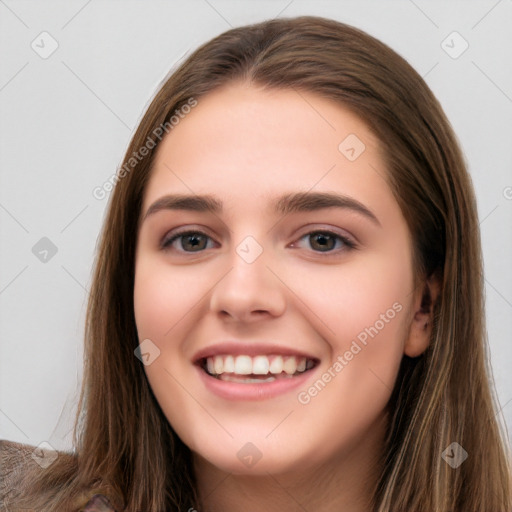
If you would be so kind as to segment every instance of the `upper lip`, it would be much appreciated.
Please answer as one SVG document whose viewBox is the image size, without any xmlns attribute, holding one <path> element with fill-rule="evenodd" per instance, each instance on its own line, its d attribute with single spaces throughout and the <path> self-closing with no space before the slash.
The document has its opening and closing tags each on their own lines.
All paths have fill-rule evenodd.
<svg viewBox="0 0 512 512">
<path fill-rule="evenodd" d="M 246 355 L 250 356 L 265 355 L 283 355 L 303 357 L 317 361 L 318 358 L 302 350 L 288 347 L 278 344 L 263 343 L 257 342 L 235 341 L 226 341 L 205 347 L 196 352 L 193 357 L 193 361 L 197 363 L 206 358 L 218 355 Z"/>
</svg>

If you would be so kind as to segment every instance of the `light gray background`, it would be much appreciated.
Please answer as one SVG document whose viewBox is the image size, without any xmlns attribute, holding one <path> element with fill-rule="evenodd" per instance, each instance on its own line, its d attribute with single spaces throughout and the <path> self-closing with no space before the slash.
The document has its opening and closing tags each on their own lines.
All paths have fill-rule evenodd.
<svg viewBox="0 0 512 512">
<path fill-rule="evenodd" d="M 232 27 L 278 16 L 323 15 L 360 27 L 397 50 L 423 76 L 443 106 L 462 144 L 477 193 L 485 260 L 488 331 L 496 386 L 506 424 L 512 427 L 512 337 L 512 170 L 512 35 L 512 0 L 431 2 L 423 0 L 375 1 L 229 1 L 225 0 L 159 1 L 75 1 L 47 2 L 0 0 L 0 172 L 1 271 L 0 279 L 0 438 L 36 445 L 47 440 L 55 449 L 68 449 L 81 376 L 82 339 L 85 310 L 94 252 L 108 199 L 96 200 L 91 193 L 115 172 L 145 106 L 172 67 L 199 44 Z M 57 248 L 57 254 L 42 263 L 31 250 L 42 237 L 48 237 Z M 46 30 L 60 46 L 45 60 L 31 48 L 32 41 L 40 51 L 51 49 L 49 36 L 38 36 Z M 457 31 L 470 47 L 455 59 L 465 42 L 452 32 Z"/>
</svg>

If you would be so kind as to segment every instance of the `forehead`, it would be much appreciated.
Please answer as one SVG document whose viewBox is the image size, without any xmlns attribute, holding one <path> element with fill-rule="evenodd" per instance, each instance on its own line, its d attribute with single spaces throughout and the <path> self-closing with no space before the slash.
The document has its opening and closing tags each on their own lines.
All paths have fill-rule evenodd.
<svg viewBox="0 0 512 512">
<path fill-rule="evenodd" d="M 287 89 L 265 89 L 252 85 L 239 83 L 226 86 L 199 99 L 197 106 L 181 119 L 159 145 L 145 196 L 143 211 L 156 199 L 164 193 L 212 193 L 225 198 L 227 205 L 234 204 L 237 198 L 258 198 L 255 204 L 245 201 L 244 206 L 248 210 L 252 205 L 261 211 L 263 198 L 275 197 L 274 191 L 321 190 L 339 191 L 371 200 L 373 196 L 391 194 L 385 180 L 385 172 L 379 141 L 363 121 L 349 110 L 331 100 L 309 92 Z"/>
<path fill-rule="evenodd" d="M 160 145 L 158 152 L 160 154 L 165 151 L 166 146 L 173 145 L 175 149 L 183 139 L 195 144 L 196 152 L 187 157 L 201 156 L 203 149 L 218 148 L 221 141 L 242 153 L 246 150 L 253 151 L 258 146 L 258 153 L 263 157 L 276 150 L 280 144 L 282 152 L 292 151 L 291 156 L 311 153 L 310 149 L 322 142 L 324 149 L 329 148 L 336 153 L 340 151 L 339 144 L 349 135 L 353 136 L 349 139 L 357 145 L 356 150 L 362 150 L 361 142 L 365 144 L 365 151 L 372 151 L 380 149 L 378 139 L 364 122 L 346 107 L 332 100 L 310 92 L 296 89 L 268 89 L 245 83 L 233 83 L 213 91 L 198 100 L 198 105 L 187 114 L 182 116 L 178 123 Z M 346 153 L 347 160 L 354 156 Z"/>
</svg>

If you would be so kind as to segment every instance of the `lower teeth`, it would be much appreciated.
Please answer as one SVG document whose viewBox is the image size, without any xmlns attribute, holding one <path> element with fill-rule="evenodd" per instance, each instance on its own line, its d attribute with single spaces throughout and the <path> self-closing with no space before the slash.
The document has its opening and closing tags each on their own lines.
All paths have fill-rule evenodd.
<svg viewBox="0 0 512 512">
<path fill-rule="evenodd" d="M 271 382 L 276 380 L 276 377 L 271 376 L 267 378 L 253 378 L 247 377 L 247 378 L 240 376 L 241 377 L 230 375 L 223 374 L 216 377 L 220 380 L 232 382 L 243 383 L 252 383 Z"/>
<path fill-rule="evenodd" d="M 251 377 L 247 376 L 240 376 L 232 374 L 222 374 L 218 375 L 211 375 L 220 380 L 231 382 L 242 383 L 250 383 L 273 382 L 278 378 L 276 376 L 272 376 L 266 377 L 262 376 L 258 378 Z M 285 374 L 281 374 L 280 378 L 291 378 L 295 376 L 293 375 Z"/>
</svg>

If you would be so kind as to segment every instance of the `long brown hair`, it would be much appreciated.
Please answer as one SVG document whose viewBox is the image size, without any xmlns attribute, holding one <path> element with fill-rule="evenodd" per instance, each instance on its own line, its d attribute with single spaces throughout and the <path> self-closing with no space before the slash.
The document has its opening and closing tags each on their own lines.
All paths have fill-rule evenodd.
<svg viewBox="0 0 512 512">
<path fill-rule="evenodd" d="M 85 339 L 85 372 L 75 432 L 76 464 L 55 462 L 31 490 L 45 510 L 77 510 L 95 492 L 105 492 L 118 508 L 149 512 L 176 511 L 199 507 L 189 449 L 178 439 L 151 392 L 142 364 L 133 354 L 138 342 L 133 300 L 136 237 L 143 195 L 160 138 L 158 129 L 192 98 L 200 104 L 202 96 L 231 81 L 243 80 L 268 88 L 291 88 L 331 98 L 363 119 L 381 141 L 388 172 L 387 178 L 412 233 L 417 277 L 423 279 L 436 272 L 443 288 L 434 310 L 434 326 L 428 350 L 416 359 L 404 357 L 390 403 L 392 413 L 386 442 L 384 468 L 373 499 L 375 512 L 508 512 L 512 506 L 508 444 L 496 416 L 497 402 L 490 384 L 483 300 L 483 271 L 475 195 L 459 145 L 445 114 L 425 82 L 405 60 L 387 46 L 356 28 L 328 19 L 307 16 L 288 19 L 277 19 L 230 30 L 198 48 L 160 87 L 139 124 L 129 146 L 110 201 L 101 236 L 87 312 Z M 441 454 L 455 441 L 468 453 L 468 459 L 456 469 L 447 464 Z M 144 158 L 129 161 L 144 146 L 151 147 Z"/>
</svg>

